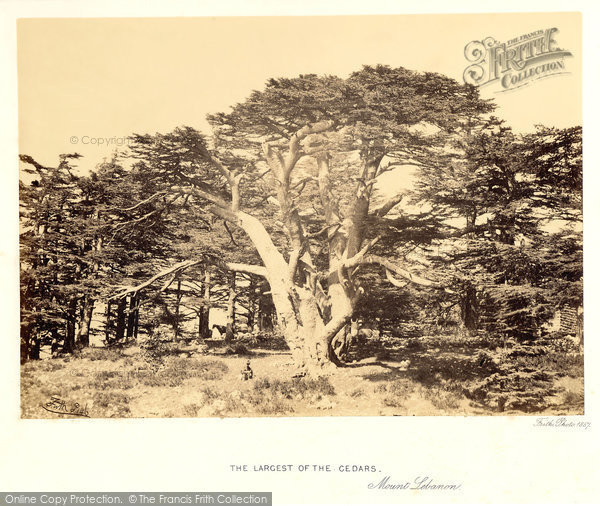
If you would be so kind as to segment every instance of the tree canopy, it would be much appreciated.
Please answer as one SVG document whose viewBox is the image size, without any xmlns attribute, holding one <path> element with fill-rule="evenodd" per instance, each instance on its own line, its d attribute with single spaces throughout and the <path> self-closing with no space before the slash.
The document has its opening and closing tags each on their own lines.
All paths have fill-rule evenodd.
<svg viewBox="0 0 600 506">
<path fill-rule="evenodd" d="M 269 294 L 278 328 L 287 343 L 301 375 L 342 363 L 348 343 L 345 328 L 355 317 L 400 320 L 415 316 L 415 308 L 460 306 L 462 323 L 472 330 L 482 327 L 499 334 L 534 335 L 557 304 L 576 304 L 581 298 L 581 233 L 567 225 L 581 223 L 581 127 L 562 129 L 542 127 L 527 135 L 517 135 L 492 114 L 495 104 L 480 98 L 476 87 L 459 83 L 443 75 L 378 65 L 365 67 L 347 77 L 309 75 L 271 80 L 226 112 L 209 115 L 210 136 L 184 126 L 167 133 L 132 135 L 128 151 L 100 165 L 88 176 L 74 176 L 70 163 L 79 155 L 61 155 L 57 168 L 42 167 L 27 154 L 20 158 L 36 179 L 21 186 L 23 231 L 22 250 L 23 350 L 27 356 L 46 331 L 62 337 L 67 351 L 75 346 L 75 325 L 100 300 L 107 302 L 107 329 L 112 302 L 117 305 L 116 327 L 120 336 L 129 331 L 128 315 L 139 311 L 140 300 L 175 308 L 176 334 L 182 304 L 189 304 L 206 330 L 211 285 L 229 286 L 230 300 L 242 302 L 250 316 L 264 296 Z M 412 190 L 387 188 L 381 175 L 391 173 L 401 179 L 409 170 L 415 173 Z M 368 307 L 379 304 L 383 312 Z"/>
</svg>

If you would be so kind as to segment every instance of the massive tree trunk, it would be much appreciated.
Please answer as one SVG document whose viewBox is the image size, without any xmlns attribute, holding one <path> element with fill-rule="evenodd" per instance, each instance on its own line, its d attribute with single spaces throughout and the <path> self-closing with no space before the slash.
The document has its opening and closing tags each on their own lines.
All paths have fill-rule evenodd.
<svg viewBox="0 0 600 506">
<path fill-rule="evenodd" d="M 291 351 L 294 362 L 299 369 L 306 373 L 318 374 L 325 368 L 332 365 L 329 350 L 332 339 L 349 320 L 351 316 L 351 309 L 348 305 L 345 311 L 340 311 L 333 315 L 326 324 L 323 319 L 317 297 L 308 289 L 295 285 L 290 281 L 282 276 L 283 272 L 268 272 L 268 278 L 270 285 L 279 327 Z"/>
<path fill-rule="evenodd" d="M 354 306 L 363 289 L 354 281 L 355 270 L 376 240 L 361 248 L 364 238 L 371 191 L 381 158 L 368 158 L 368 153 L 362 153 L 363 159 L 362 171 L 357 180 L 356 193 L 347 216 L 343 219 L 337 207 L 338 199 L 333 195 L 329 172 L 329 157 L 321 146 L 327 146 L 326 136 L 319 142 L 312 141 L 300 145 L 308 137 L 331 131 L 334 127 L 334 121 L 323 120 L 312 124 L 307 124 L 283 142 L 265 142 L 262 147 L 264 156 L 275 181 L 276 195 L 288 245 L 287 260 L 275 244 L 262 222 L 257 218 L 240 210 L 240 182 L 243 172 L 237 168 L 229 169 L 205 149 L 204 156 L 227 180 L 231 194 L 231 201 L 213 194 L 202 184 L 193 183 L 192 196 L 210 203 L 209 211 L 242 229 L 251 240 L 264 266 L 224 263 L 228 269 L 263 276 L 269 284 L 278 326 L 292 353 L 294 362 L 303 372 L 320 371 L 326 366 L 339 361 L 332 351 L 331 343 L 336 335 L 344 336 L 342 330 L 352 318 Z M 324 280 L 312 261 L 309 238 L 315 234 L 306 235 L 295 200 L 298 190 L 291 183 L 291 173 L 299 159 L 308 154 L 316 154 L 320 195 L 325 212 L 326 226 L 321 233 L 327 233 L 330 250 L 329 267 Z M 227 340 L 232 339 L 235 292 L 235 273 L 230 278 L 230 299 L 228 311 Z M 185 261 L 143 283 L 138 290 L 152 283 L 158 278 L 199 263 L 199 261 Z M 389 277 L 390 271 L 403 274 L 401 269 L 395 270 L 388 265 L 386 269 Z M 371 263 L 379 263 L 375 256 L 371 256 Z M 386 204 L 382 209 L 389 210 L 392 206 Z M 316 151 L 309 153 L 315 145 Z M 326 280 L 327 286 L 320 284 Z"/>
<path fill-rule="evenodd" d="M 358 181 L 354 199 L 350 207 L 346 219 L 342 219 L 341 214 L 332 191 L 330 177 L 328 156 L 322 155 L 317 158 L 320 199 L 323 206 L 326 222 L 329 227 L 336 227 L 329 235 L 329 263 L 331 270 L 328 279 L 329 314 L 332 319 L 339 318 L 351 318 L 357 298 L 360 294 L 360 287 L 356 285 L 353 274 L 350 270 L 343 267 L 344 260 L 353 257 L 358 254 L 364 241 L 366 222 L 368 216 L 372 187 L 380 162 L 380 158 L 369 160 L 365 162 Z M 328 344 L 328 353 L 330 360 L 340 366 L 347 358 L 351 336 L 344 325 Z"/>
<path fill-rule="evenodd" d="M 269 143 L 263 143 L 263 152 L 271 171 L 277 182 L 276 194 L 290 247 L 289 262 L 284 258 L 260 220 L 240 210 L 240 193 L 239 182 L 243 174 L 236 169 L 228 169 L 206 151 L 205 155 L 227 180 L 231 191 L 231 202 L 226 201 L 207 192 L 199 184 L 194 187 L 194 195 L 212 203 L 211 212 L 240 227 L 248 236 L 254 245 L 263 263 L 265 268 L 254 267 L 250 272 L 264 276 L 269 283 L 277 317 L 278 325 L 291 350 L 294 361 L 298 367 L 314 370 L 330 363 L 328 350 L 331 340 L 350 318 L 352 312 L 340 311 L 327 322 L 323 321 L 322 312 L 316 293 L 320 290 L 319 281 L 313 271 L 308 245 L 298 211 L 291 194 L 291 172 L 301 156 L 301 141 L 310 135 L 325 132 L 333 127 L 333 121 L 323 121 L 302 127 L 289 140 L 288 152 L 285 156 Z M 299 268 L 301 262 L 305 267 Z"/>
<path fill-rule="evenodd" d="M 264 152 L 269 166 L 277 181 L 277 198 L 291 249 L 289 262 L 285 261 L 261 223 L 256 219 L 244 213 L 236 213 L 237 223 L 245 230 L 257 249 L 266 268 L 266 277 L 269 282 L 280 328 L 291 350 L 295 364 L 309 371 L 319 370 L 337 360 L 332 352 L 331 343 L 352 317 L 353 307 L 360 289 L 352 283 L 351 277 L 342 264 L 360 249 L 373 179 L 379 162 L 366 163 L 352 208 L 350 219 L 342 220 L 332 193 L 329 172 L 329 157 L 325 154 L 317 156 L 319 189 L 328 227 L 337 227 L 328 233 L 330 241 L 330 267 L 333 273 L 328 278 L 328 303 L 320 299 L 320 282 L 314 275 L 308 245 L 297 209 L 291 197 L 290 184 L 290 174 L 299 156 L 299 142 L 304 136 L 332 127 L 324 123 L 305 127 L 291 137 L 288 154 L 285 158 L 274 152 L 270 145 L 264 145 Z M 298 270 L 300 262 L 305 266 Z"/>
<path fill-rule="evenodd" d="M 343 284 L 340 280 L 337 272 L 329 275 L 329 283 L 328 290 L 331 318 L 347 317 L 350 320 L 354 310 L 354 305 L 348 289 Z M 332 337 L 328 344 L 328 355 L 330 360 L 337 365 L 341 365 L 346 361 L 347 355 L 347 351 L 349 347 L 348 336 L 346 325 L 344 325 L 337 334 Z"/>
</svg>

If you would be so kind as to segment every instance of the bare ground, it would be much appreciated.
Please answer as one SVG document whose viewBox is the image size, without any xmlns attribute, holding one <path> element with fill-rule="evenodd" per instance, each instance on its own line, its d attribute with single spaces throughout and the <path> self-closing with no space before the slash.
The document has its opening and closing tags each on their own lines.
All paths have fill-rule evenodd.
<svg viewBox="0 0 600 506">
<path fill-rule="evenodd" d="M 119 349 L 92 348 L 84 350 L 76 356 L 29 362 L 22 366 L 21 387 L 21 410 L 23 418 L 61 418 L 82 415 L 99 418 L 122 417 L 368 416 L 389 415 L 470 415 L 583 414 L 583 356 L 579 353 L 555 352 L 534 347 L 522 348 L 496 348 L 473 352 L 473 343 L 432 338 L 398 342 L 374 349 L 362 348 L 374 356 L 362 357 L 356 354 L 352 363 L 320 378 L 292 379 L 294 369 L 289 352 L 255 349 L 245 354 L 225 354 L 223 349 L 214 349 L 208 354 L 195 346 L 171 347 L 168 354 L 160 358 L 150 357 L 135 345 Z M 255 376 L 246 382 L 241 375 L 248 359 Z"/>
</svg>

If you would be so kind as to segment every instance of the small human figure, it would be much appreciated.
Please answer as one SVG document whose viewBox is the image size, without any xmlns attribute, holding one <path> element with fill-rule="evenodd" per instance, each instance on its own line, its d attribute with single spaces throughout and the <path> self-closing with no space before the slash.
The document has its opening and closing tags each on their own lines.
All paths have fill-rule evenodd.
<svg viewBox="0 0 600 506">
<path fill-rule="evenodd" d="M 246 364 L 246 368 L 241 371 L 241 379 L 245 381 L 253 378 L 253 372 L 250 366 L 250 360 L 248 360 Z"/>
</svg>

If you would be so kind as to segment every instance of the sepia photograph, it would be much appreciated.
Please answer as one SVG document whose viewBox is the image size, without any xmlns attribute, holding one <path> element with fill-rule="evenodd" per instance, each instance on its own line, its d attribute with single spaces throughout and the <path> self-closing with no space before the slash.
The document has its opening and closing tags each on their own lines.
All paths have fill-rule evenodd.
<svg viewBox="0 0 600 506">
<path fill-rule="evenodd" d="M 363 16 L 93 18 L 22 18 L 17 21 L 19 175 L 20 358 L 20 417 L 24 419 L 465 416 L 557 416 L 584 415 L 583 223 L 581 17 L 580 13 L 518 13 Z"/>
</svg>

